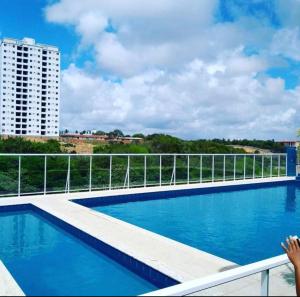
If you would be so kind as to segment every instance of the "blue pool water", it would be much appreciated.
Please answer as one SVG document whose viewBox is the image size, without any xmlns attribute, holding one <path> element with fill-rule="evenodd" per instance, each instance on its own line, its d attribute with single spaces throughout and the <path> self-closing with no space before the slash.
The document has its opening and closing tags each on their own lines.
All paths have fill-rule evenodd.
<svg viewBox="0 0 300 297">
<path fill-rule="evenodd" d="M 37 296 L 41 295 L 53 296 L 79 296 L 112 296 L 137 295 L 156 290 L 157 288 L 129 270 L 62 230 L 33 212 L 16 212 L 12 213 L 0 214 L 0 258 L 7 267 L 25 293 L 25 294 Z"/>
<path fill-rule="evenodd" d="M 156 200 L 143 201 L 96 207 L 96 210 L 170 238 L 183 243 L 242 265 L 265 259 L 282 254 L 280 244 L 289 235 L 300 235 L 300 187 L 295 183 L 290 183 L 285 185 L 255 189 L 241 190 L 234 191 Z"/>
</svg>

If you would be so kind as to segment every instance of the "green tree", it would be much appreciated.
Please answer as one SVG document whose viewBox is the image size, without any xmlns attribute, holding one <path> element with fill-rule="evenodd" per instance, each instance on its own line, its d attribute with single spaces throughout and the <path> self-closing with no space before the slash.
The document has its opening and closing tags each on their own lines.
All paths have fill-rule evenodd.
<svg viewBox="0 0 300 297">
<path fill-rule="evenodd" d="M 132 137 L 136 138 L 140 138 L 144 139 L 145 137 L 145 135 L 141 133 L 136 133 L 138 134 L 134 134 Z"/>
<path fill-rule="evenodd" d="M 167 135 L 159 134 L 155 134 L 147 137 L 148 142 L 151 149 L 151 152 L 156 153 L 183 153 L 184 149 L 184 142 L 178 138 Z"/>
<path fill-rule="evenodd" d="M 108 135 L 110 138 L 123 137 L 124 137 L 124 135 L 122 131 L 118 129 L 116 129 L 113 131 L 108 133 Z"/>
<path fill-rule="evenodd" d="M 103 135 L 106 135 L 106 132 L 99 130 L 95 133 L 93 134 L 96 135 L 101 135 L 99 136 Z"/>
</svg>

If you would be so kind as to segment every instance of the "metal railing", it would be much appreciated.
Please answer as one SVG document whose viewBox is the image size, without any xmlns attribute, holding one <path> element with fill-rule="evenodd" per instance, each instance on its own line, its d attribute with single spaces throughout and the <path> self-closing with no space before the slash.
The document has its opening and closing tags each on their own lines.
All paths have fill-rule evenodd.
<svg viewBox="0 0 300 297">
<path fill-rule="evenodd" d="M 81 154 L 77 155 L 65 154 L 0 154 L 0 196 L 58 193 L 65 193 L 85 191 L 106 190 L 129 188 L 187 184 L 239 180 L 287 176 L 287 154 L 281 154 L 151 154 Z"/>
<path fill-rule="evenodd" d="M 273 258 L 267 260 L 244 266 L 230 270 L 210 276 L 201 279 L 188 282 L 178 285 L 143 295 L 144 296 L 186 296 L 191 295 L 202 292 L 205 290 L 214 288 L 219 286 L 237 281 L 254 275 L 261 274 L 261 278 L 260 289 L 261 296 L 269 296 L 270 290 L 270 271 L 277 268 L 290 263 L 286 255 L 277 257 Z M 247 294 L 252 295 L 253 291 Z"/>
</svg>

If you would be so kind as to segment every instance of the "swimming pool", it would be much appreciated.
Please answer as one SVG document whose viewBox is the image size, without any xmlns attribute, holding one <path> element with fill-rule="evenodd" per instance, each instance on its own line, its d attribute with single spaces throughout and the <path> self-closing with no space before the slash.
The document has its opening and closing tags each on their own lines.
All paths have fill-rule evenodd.
<svg viewBox="0 0 300 297">
<path fill-rule="evenodd" d="M 195 190 L 188 192 L 183 192 L 179 195 L 174 192 L 167 193 L 149 194 L 142 196 L 113 197 L 91 201 L 80 201 L 79 203 L 92 207 L 98 211 L 138 226 L 215 255 L 242 265 L 258 261 L 282 254 L 280 243 L 289 235 L 300 235 L 300 184 L 293 181 L 277 183 L 245 186 Z M 108 206 L 110 200 L 113 204 Z"/>
<path fill-rule="evenodd" d="M 0 251 L 0 258 L 11 273 L 25 294 L 33 296 L 45 295 L 74 296 L 126 296 L 142 294 L 157 289 L 159 285 L 153 284 L 111 258 L 100 252 L 95 239 L 90 239 L 96 246 L 91 246 L 82 241 L 86 241 L 88 236 L 81 233 L 77 233 L 81 240 L 61 228 L 65 223 L 61 222 L 56 224 L 50 221 L 56 221 L 52 218 L 46 219 L 44 213 L 27 209 L 0 212 L 0 236 L 1 240 Z M 130 262 L 137 268 L 137 263 L 120 253 L 113 252 L 125 261 Z M 75 229 L 71 227 L 69 231 L 75 234 Z M 141 267 L 145 272 L 148 267 Z M 169 286 L 174 282 L 170 280 Z M 156 277 L 160 277 L 158 272 Z M 152 275 L 156 274 L 151 271 Z"/>
</svg>

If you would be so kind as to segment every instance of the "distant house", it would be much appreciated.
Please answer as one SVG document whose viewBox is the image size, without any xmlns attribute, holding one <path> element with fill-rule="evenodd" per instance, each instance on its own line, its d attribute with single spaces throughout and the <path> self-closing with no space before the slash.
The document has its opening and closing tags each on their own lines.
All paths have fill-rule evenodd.
<svg viewBox="0 0 300 297">
<path fill-rule="evenodd" d="M 300 141 L 294 140 L 286 140 L 282 141 L 276 141 L 279 143 L 285 146 L 286 147 L 294 147 L 298 148 L 300 145 Z"/>
<path fill-rule="evenodd" d="M 131 137 L 119 137 L 111 138 L 107 135 L 103 135 L 83 134 L 84 135 L 78 134 L 62 134 L 60 137 L 61 140 L 66 142 L 75 143 L 92 142 L 111 143 L 111 142 L 116 143 L 130 144 L 135 143 L 141 143 L 143 142 L 143 138 Z"/>
<path fill-rule="evenodd" d="M 118 138 L 110 139 L 110 142 L 122 143 L 127 144 L 137 143 L 141 143 L 145 140 L 143 138 L 133 137 L 116 137 Z"/>
<path fill-rule="evenodd" d="M 104 135 L 95 135 L 89 134 L 91 135 L 83 134 L 84 135 L 78 134 L 64 134 L 60 136 L 61 140 L 65 141 L 78 142 L 90 141 L 105 142 L 108 140 L 108 136 Z"/>
</svg>

